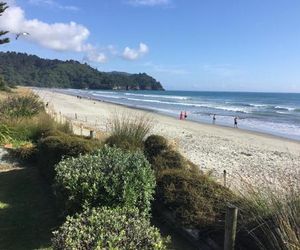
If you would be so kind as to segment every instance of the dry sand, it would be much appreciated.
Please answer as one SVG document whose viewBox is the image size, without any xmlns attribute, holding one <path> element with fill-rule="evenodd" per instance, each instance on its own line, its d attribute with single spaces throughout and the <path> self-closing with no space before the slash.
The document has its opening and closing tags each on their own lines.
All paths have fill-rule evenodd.
<svg viewBox="0 0 300 250">
<path fill-rule="evenodd" d="M 69 119 L 74 123 L 82 123 L 92 128 L 106 132 L 109 131 L 109 120 L 115 113 L 128 115 L 132 117 L 138 115 L 149 115 L 153 120 L 154 126 L 152 132 L 167 137 L 173 145 L 174 144 L 183 155 L 199 166 L 200 169 L 206 172 L 210 172 L 219 182 L 223 183 L 223 171 L 227 170 L 227 183 L 231 188 L 235 188 L 249 182 L 259 187 L 272 185 L 275 184 L 284 188 L 288 185 L 292 186 L 299 185 L 300 181 L 300 142 L 290 140 L 264 134 L 226 127 L 196 123 L 191 121 L 183 121 L 170 117 L 151 112 L 134 109 L 118 105 L 102 102 L 84 99 L 79 99 L 75 97 L 44 90 L 35 91 L 44 101 L 49 103 L 49 107 Z M 75 112 L 77 115 L 77 121 L 75 118 Z"/>
</svg>

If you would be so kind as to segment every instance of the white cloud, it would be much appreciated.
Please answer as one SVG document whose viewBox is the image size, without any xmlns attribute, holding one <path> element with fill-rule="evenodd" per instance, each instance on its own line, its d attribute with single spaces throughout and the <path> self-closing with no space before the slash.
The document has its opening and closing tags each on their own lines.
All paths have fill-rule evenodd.
<svg viewBox="0 0 300 250">
<path fill-rule="evenodd" d="M 107 62 L 108 58 L 107 57 L 104 53 L 96 51 L 97 50 L 92 50 L 88 52 L 84 59 L 84 61 L 90 62 L 103 63 Z"/>
<path fill-rule="evenodd" d="M 59 51 L 72 51 L 81 52 L 87 50 L 91 45 L 85 43 L 90 33 L 88 29 L 82 25 L 78 24 L 74 22 L 66 23 L 57 23 L 49 24 L 41 21 L 37 19 L 26 19 L 24 10 L 17 6 L 10 6 L 4 13 L 1 18 L 0 29 L 5 30 L 9 30 L 10 32 L 15 34 L 23 32 L 27 32 L 31 35 L 22 38 L 27 39 L 40 45 L 47 48 L 52 49 Z"/>
<path fill-rule="evenodd" d="M 140 43 L 138 48 L 134 49 L 127 47 L 124 49 L 123 53 L 118 52 L 115 46 L 111 45 L 102 48 L 98 48 L 87 42 L 90 32 L 85 26 L 74 22 L 64 23 L 47 23 L 37 19 L 27 19 L 24 10 L 16 4 L 14 0 L 7 0 L 10 6 L 0 18 L 0 30 L 7 30 L 12 34 L 17 35 L 15 34 L 26 32 L 31 35 L 25 36 L 20 36 L 19 39 L 25 40 L 39 45 L 43 47 L 57 51 L 66 51 L 83 53 L 85 54 L 84 59 L 90 62 L 104 63 L 108 60 L 107 53 L 111 57 L 122 57 L 128 60 L 135 60 L 140 58 L 149 52 L 148 46 L 144 43 Z M 37 3 L 40 2 L 51 4 L 55 2 L 51 0 L 30 0 Z"/>
<path fill-rule="evenodd" d="M 149 52 L 149 49 L 147 45 L 143 43 L 140 43 L 138 49 L 132 49 L 128 47 L 125 48 L 122 55 L 124 59 L 131 60 L 136 60 L 138 59 Z"/>
<path fill-rule="evenodd" d="M 171 0 L 128 0 L 127 3 L 134 6 L 154 6 L 163 5 L 167 5 L 171 4 Z"/>
<path fill-rule="evenodd" d="M 64 10 L 76 11 L 80 9 L 79 8 L 75 6 L 69 5 L 62 5 L 57 2 L 53 0 L 30 0 L 28 1 L 30 4 L 37 5 L 44 5 L 50 7 L 59 9 Z"/>
</svg>

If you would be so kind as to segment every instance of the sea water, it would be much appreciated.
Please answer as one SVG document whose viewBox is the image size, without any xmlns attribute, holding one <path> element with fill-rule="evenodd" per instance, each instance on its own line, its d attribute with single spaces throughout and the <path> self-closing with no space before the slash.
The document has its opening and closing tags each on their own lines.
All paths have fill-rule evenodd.
<svg viewBox="0 0 300 250">
<path fill-rule="evenodd" d="M 233 126 L 234 117 L 238 117 L 238 127 L 244 129 L 267 133 L 293 139 L 300 140 L 300 93 L 261 93 L 239 92 L 213 92 L 191 91 L 118 91 L 80 90 L 68 89 L 66 90 L 55 90 L 64 93 L 74 95 L 78 95 L 96 100 L 100 100 L 124 105 L 132 107 L 151 110 L 163 114 L 179 118 L 180 112 L 186 112 L 188 120 L 207 123 L 212 123 L 212 117 L 214 113 L 216 117 L 215 125 Z"/>
</svg>

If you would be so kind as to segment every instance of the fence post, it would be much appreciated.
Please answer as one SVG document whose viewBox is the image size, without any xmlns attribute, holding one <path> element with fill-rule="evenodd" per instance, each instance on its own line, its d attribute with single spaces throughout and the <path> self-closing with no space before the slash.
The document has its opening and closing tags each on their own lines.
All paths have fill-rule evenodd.
<svg viewBox="0 0 300 250">
<path fill-rule="evenodd" d="M 59 113 L 59 123 L 62 124 L 62 115 L 60 110 Z"/>
<path fill-rule="evenodd" d="M 225 188 L 227 184 L 226 182 L 227 174 L 226 170 L 225 169 L 223 172 L 224 186 Z"/>
<path fill-rule="evenodd" d="M 94 131 L 92 130 L 90 130 L 90 138 L 93 139 L 94 137 Z"/>
<path fill-rule="evenodd" d="M 234 250 L 234 249 L 236 234 L 237 220 L 238 208 L 232 205 L 227 205 L 226 215 L 225 224 L 225 231 L 224 246 L 224 250 Z"/>
</svg>

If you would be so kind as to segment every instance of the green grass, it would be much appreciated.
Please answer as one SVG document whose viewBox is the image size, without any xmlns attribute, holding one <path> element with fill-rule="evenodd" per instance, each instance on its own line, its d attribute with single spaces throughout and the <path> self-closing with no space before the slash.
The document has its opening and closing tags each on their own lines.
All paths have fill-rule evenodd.
<svg viewBox="0 0 300 250">
<path fill-rule="evenodd" d="M 0 172 L 0 249 L 8 250 L 13 249 L 15 250 L 20 249 L 24 250 L 31 249 L 45 249 L 50 248 L 50 244 L 51 232 L 57 227 L 58 222 L 54 207 L 54 202 L 51 197 L 49 189 L 43 183 L 36 168 L 32 167 L 31 168 L 27 168 L 5 172 Z"/>
</svg>

